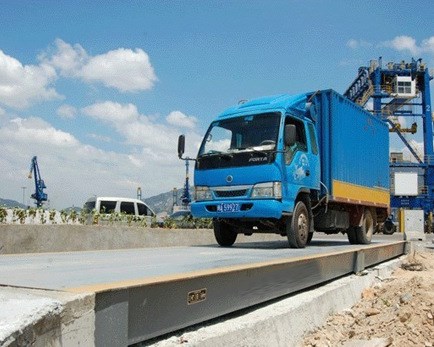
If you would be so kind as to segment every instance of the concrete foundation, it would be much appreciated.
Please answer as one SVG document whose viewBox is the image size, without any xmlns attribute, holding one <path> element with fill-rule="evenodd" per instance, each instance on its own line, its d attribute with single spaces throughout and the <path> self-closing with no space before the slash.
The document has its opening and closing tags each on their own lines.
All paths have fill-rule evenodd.
<svg viewBox="0 0 434 347">
<path fill-rule="evenodd" d="M 95 314 L 94 310 L 95 302 L 94 294 L 72 294 L 63 292 L 7 287 L 0 287 L 0 346 L 32 346 L 36 347 L 55 346 L 94 346 Z"/>
</svg>

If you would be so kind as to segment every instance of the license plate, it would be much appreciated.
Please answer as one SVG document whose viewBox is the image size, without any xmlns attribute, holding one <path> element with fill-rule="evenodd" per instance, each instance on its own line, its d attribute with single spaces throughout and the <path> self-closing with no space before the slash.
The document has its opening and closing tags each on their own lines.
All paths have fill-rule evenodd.
<svg viewBox="0 0 434 347">
<path fill-rule="evenodd" d="M 240 211 L 240 204 L 236 203 L 223 203 L 217 206 L 217 212 L 236 212 Z"/>
</svg>

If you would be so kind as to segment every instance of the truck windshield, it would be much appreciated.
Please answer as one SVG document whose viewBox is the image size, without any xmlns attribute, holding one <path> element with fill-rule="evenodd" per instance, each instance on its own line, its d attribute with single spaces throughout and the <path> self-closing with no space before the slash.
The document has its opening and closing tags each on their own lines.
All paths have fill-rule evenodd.
<svg viewBox="0 0 434 347">
<path fill-rule="evenodd" d="M 281 114 L 276 112 L 274 113 L 266 113 L 254 115 L 246 115 L 234 118 L 216 121 L 212 123 L 204 139 L 200 148 L 196 165 L 196 169 L 205 169 L 223 167 L 229 167 L 251 165 L 257 165 L 271 163 L 275 158 L 276 143 L 277 143 Z"/>
<path fill-rule="evenodd" d="M 240 152 L 269 151 L 275 149 L 279 130 L 280 117 L 280 113 L 265 113 L 267 114 L 250 115 L 218 121 L 212 123 L 206 135 L 199 152 L 199 156 L 210 155 L 228 154 L 232 155 Z"/>
</svg>

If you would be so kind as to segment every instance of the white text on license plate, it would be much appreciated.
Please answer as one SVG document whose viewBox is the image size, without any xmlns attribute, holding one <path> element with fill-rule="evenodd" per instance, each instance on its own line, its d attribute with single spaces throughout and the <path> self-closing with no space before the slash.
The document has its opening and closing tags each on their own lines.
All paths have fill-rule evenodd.
<svg viewBox="0 0 434 347">
<path fill-rule="evenodd" d="M 240 204 L 236 203 L 223 203 L 217 206 L 217 212 L 236 212 L 240 211 Z"/>
</svg>

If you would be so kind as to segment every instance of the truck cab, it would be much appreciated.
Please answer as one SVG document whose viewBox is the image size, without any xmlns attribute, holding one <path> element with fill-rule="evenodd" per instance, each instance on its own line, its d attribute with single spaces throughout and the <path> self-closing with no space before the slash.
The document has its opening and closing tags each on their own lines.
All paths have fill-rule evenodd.
<svg viewBox="0 0 434 347">
<path fill-rule="evenodd" d="M 220 245 L 228 246 L 234 243 L 238 233 L 251 234 L 255 232 L 271 232 L 286 235 L 295 207 L 300 202 L 297 213 L 301 214 L 297 234 L 291 241 L 296 246 L 304 246 L 311 236 L 312 217 L 309 206 L 310 199 L 305 196 L 320 190 L 320 172 L 319 149 L 313 120 L 306 116 L 306 111 L 298 107 L 300 103 L 305 103 L 305 95 L 299 95 L 288 98 L 284 94 L 246 103 L 230 109 L 219 116 L 210 126 L 205 135 L 195 163 L 195 196 L 191 208 L 193 216 L 212 218 L 217 241 Z"/>
</svg>

